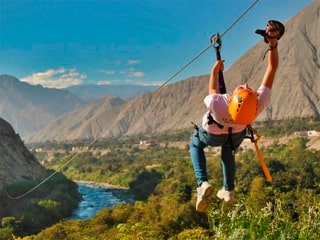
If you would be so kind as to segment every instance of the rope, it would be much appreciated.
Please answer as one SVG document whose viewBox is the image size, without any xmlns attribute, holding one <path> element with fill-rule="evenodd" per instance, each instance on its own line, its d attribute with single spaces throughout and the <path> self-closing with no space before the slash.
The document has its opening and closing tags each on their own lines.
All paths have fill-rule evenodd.
<svg viewBox="0 0 320 240">
<path fill-rule="evenodd" d="M 64 164 L 56 171 L 50 175 L 38 184 L 26 192 L 18 196 L 14 197 L 12 196 L 6 191 L 8 198 L 15 200 L 22 198 L 34 191 L 54 176 L 66 166 L 72 162 L 79 154 L 75 154 L 71 159 Z M 195 61 L 202 55 L 210 48 L 215 44 L 213 41 L 212 43 L 193 58 L 183 66 L 167 80 L 161 85 L 151 94 L 150 93 L 149 98 L 151 97 L 169 82 L 185 69 Z M 245 12 L 238 17 L 223 34 L 220 35 L 220 39 L 221 38 L 225 35 L 243 18 L 259 1 L 260 0 L 255 0 L 248 8 Z M 99 139 L 95 139 L 90 143 L 86 146 L 89 147 Z"/>
<path fill-rule="evenodd" d="M 17 200 L 22 198 L 26 196 L 41 186 L 53 177 L 65 167 L 73 161 L 80 153 L 76 153 L 72 158 L 65 163 L 56 171 L 55 171 L 43 180 L 38 184 L 29 190 L 24 193 L 20 195 L 15 197 L 10 195 L 7 190 L 5 192 L 8 198 L 12 200 Z M 87 148 L 94 144 L 98 139 L 98 138 L 94 140 L 87 145 Z"/>
</svg>

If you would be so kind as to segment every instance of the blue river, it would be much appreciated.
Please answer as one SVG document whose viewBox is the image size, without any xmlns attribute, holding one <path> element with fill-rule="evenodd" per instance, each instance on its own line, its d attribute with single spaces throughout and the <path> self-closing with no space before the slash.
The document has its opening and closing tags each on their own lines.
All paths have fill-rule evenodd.
<svg viewBox="0 0 320 240">
<path fill-rule="evenodd" d="M 94 186 L 96 185 L 78 183 L 78 191 L 82 196 L 82 200 L 79 204 L 78 208 L 72 215 L 69 219 L 74 219 L 83 220 L 91 218 L 104 208 L 111 207 L 115 206 L 115 205 L 128 202 L 128 201 L 118 198 L 114 193 L 114 189 L 101 187 L 102 186 Z M 116 191 L 121 191 L 120 189 Z"/>
</svg>

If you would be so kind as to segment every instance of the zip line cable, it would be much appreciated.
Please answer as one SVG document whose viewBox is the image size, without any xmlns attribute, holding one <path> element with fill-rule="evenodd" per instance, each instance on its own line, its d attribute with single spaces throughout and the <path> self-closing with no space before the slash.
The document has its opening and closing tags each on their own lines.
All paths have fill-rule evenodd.
<svg viewBox="0 0 320 240">
<path fill-rule="evenodd" d="M 174 78 L 184 70 L 195 61 L 210 48 L 211 48 L 212 44 L 209 45 L 209 46 L 202 51 L 192 59 L 186 64 L 182 67 L 167 80 L 161 85 L 153 92 L 152 92 L 150 96 L 151 96 L 161 89 L 163 87 L 170 81 Z"/>
<path fill-rule="evenodd" d="M 18 196 L 15 197 L 11 196 L 6 190 L 6 194 L 10 200 L 17 200 L 24 197 L 34 191 L 49 180 L 54 176 L 66 166 L 72 162 L 79 154 L 80 153 L 77 153 L 69 160 L 65 163 L 56 171 L 51 174 L 38 184 L 29 190 L 22 194 Z M 184 65 L 176 72 L 170 77 L 153 92 L 149 95 L 149 97 L 153 96 L 153 95 L 166 85 L 169 82 L 189 66 L 208 50 L 210 48 L 216 43 L 212 42 L 211 43 L 211 44 L 203 50 L 188 62 Z M 220 39 L 221 38 L 225 35 L 243 18 L 260 0 L 255 0 L 234 22 L 220 35 Z M 97 138 L 88 144 L 87 147 L 88 147 L 94 144 L 99 138 Z M 146 97 L 143 101 L 147 99 Z"/>
<path fill-rule="evenodd" d="M 151 96 L 163 87 L 174 78 L 184 70 L 195 61 L 209 49 L 216 43 L 213 42 L 207 47 L 183 66 L 167 80 L 154 91 L 150 96 Z M 251 4 L 246 10 L 246 11 L 239 16 L 224 32 L 224 33 L 220 35 L 220 39 L 230 31 L 246 14 L 261 0 L 257 0 Z"/>
<path fill-rule="evenodd" d="M 55 171 L 39 183 L 35 186 L 29 190 L 22 194 L 18 196 L 14 197 L 9 194 L 7 190 L 5 192 L 8 198 L 12 200 L 17 200 L 22 198 L 29 194 L 41 186 L 49 180 L 58 173 L 65 167 L 75 159 L 80 153 L 76 153 L 72 158 L 65 163 Z M 98 138 L 94 140 L 87 145 L 87 148 L 94 144 L 98 139 Z"/>
<path fill-rule="evenodd" d="M 231 24 L 229 28 L 226 30 L 225 31 L 222 35 L 221 33 L 220 39 L 221 38 L 235 26 L 249 11 L 260 1 L 258 0 L 255 1 L 255 2 L 251 4 L 245 12 L 235 20 L 233 24 Z"/>
</svg>

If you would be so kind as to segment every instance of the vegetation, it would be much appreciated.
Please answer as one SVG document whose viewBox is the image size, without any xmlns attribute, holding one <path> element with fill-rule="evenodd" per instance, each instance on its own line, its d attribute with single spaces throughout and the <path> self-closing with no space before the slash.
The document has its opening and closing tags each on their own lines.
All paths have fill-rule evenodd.
<svg viewBox="0 0 320 240">
<path fill-rule="evenodd" d="M 292 135 L 295 132 L 304 131 L 315 130 L 319 130 L 320 128 L 320 123 L 319 119 L 315 119 L 314 117 L 295 117 L 297 118 L 293 118 L 282 120 L 269 121 L 257 122 L 255 123 L 256 127 L 259 131 L 260 134 L 267 137 L 284 137 Z"/>
<path fill-rule="evenodd" d="M 236 187 L 237 201 L 232 204 L 227 204 L 213 197 L 209 212 L 200 214 L 195 211 L 195 179 L 189 155 L 187 142 L 177 147 L 170 146 L 170 135 L 164 135 L 148 137 L 158 140 L 158 145 L 153 147 L 138 146 L 139 137 L 116 140 L 111 139 L 97 142 L 88 149 L 83 148 L 74 153 L 71 147 L 78 146 L 81 142 L 65 145 L 63 150 L 47 151 L 36 153 L 39 160 L 51 169 L 61 169 L 66 176 L 73 179 L 105 182 L 130 188 L 137 200 L 132 204 L 121 204 L 113 208 L 106 208 L 89 220 L 64 220 L 24 239 L 34 240 L 85 239 L 169 239 L 173 240 L 180 239 L 303 239 L 320 239 L 320 151 L 307 149 L 308 138 L 295 138 L 285 145 L 281 144 L 275 139 L 270 147 L 260 147 L 273 178 L 272 185 L 266 182 L 255 152 L 251 149 L 245 150 L 240 148 L 237 154 L 237 172 Z M 222 174 L 219 155 L 216 148 L 208 148 L 207 163 L 211 182 L 216 189 L 221 188 Z M 11 217 L 2 219 L 2 229 L 0 229 L 0 239 L 9 239 L 10 229 L 14 228 L 16 221 Z M 39 206 L 56 210 L 62 207 L 57 200 L 48 199 L 40 202 Z M 174 134 L 174 141 L 186 140 L 186 134 L 178 132 Z M 271 128 L 265 131 L 271 135 L 278 134 Z M 290 131 L 296 131 L 294 126 Z"/>
<path fill-rule="evenodd" d="M 77 191 L 77 185 L 61 174 L 56 174 L 55 176 L 29 193 L 27 193 L 41 182 L 39 181 L 31 180 L 20 182 L 16 184 L 9 185 L 0 192 L 0 217 L 1 221 L 0 230 L 0 239 L 11 239 L 13 233 L 22 236 L 36 233 L 43 229 L 56 223 L 62 219 L 68 217 L 77 207 L 81 197 Z M 48 174 L 53 173 L 50 170 Z"/>
</svg>

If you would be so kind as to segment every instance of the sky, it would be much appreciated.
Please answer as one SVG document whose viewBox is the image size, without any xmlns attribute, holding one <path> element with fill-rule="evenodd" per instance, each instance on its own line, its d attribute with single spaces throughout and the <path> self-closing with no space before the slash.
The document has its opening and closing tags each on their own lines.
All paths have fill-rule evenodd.
<svg viewBox="0 0 320 240">
<path fill-rule="evenodd" d="M 311 0 L 127 0 L 0 0 L 0 74 L 8 74 L 31 84 L 52 88 L 63 88 L 76 85 L 95 84 L 99 85 L 106 84 L 118 85 L 123 84 L 151 85 L 158 86 L 166 82 L 172 83 L 194 76 L 208 74 L 216 58 L 214 50 L 210 45 L 211 36 L 218 33 L 223 36 L 222 41 L 221 57 L 225 60 L 226 69 L 247 51 L 262 39 L 253 32 L 257 29 L 264 29 L 268 20 L 273 19 L 285 22 L 311 3 Z M 243 16 L 242 16 L 252 5 L 254 6 Z"/>
</svg>

